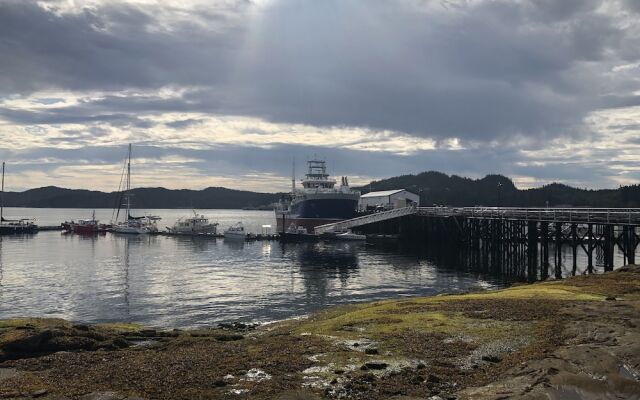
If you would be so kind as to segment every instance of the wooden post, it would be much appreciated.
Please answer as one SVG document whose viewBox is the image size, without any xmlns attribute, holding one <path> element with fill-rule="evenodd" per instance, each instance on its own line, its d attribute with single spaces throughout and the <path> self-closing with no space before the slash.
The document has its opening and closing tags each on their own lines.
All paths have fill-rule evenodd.
<svg viewBox="0 0 640 400">
<path fill-rule="evenodd" d="M 562 279 L 562 223 L 556 221 L 555 225 L 556 233 L 555 237 L 556 249 L 555 279 Z"/>
<path fill-rule="evenodd" d="M 571 231 L 572 253 L 572 276 L 576 276 L 577 266 L 577 248 L 578 244 L 577 229 L 577 224 L 572 224 L 571 227 Z"/>
<path fill-rule="evenodd" d="M 541 222 L 540 227 L 541 255 L 541 263 L 542 261 L 541 270 L 541 279 L 545 280 L 548 278 L 549 260 L 548 235 L 549 237 L 548 226 L 548 222 Z"/>
<path fill-rule="evenodd" d="M 588 224 L 587 241 L 587 256 L 588 262 L 587 269 L 588 273 L 593 273 L 593 253 L 594 247 L 595 237 L 593 229 L 593 224 Z"/>
</svg>

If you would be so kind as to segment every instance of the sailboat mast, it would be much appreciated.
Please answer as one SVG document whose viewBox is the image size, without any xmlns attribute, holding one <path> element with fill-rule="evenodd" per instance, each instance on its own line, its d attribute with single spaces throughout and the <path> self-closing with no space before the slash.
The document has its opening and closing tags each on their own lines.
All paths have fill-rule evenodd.
<svg viewBox="0 0 640 400">
<path fill-rule="evenodd" d="M 127 167 L 127 220 L 129 219 L 130 213 L 130 182 L 131 162 L 131 144 L 129 144 L 128 160 Z"/>
<path fill-rule="evenodd" d="M 3 216 L 4 196 L 4 187 L 5 167 L 5 162 L 3 162 L 2 165 L 2 179 L 0 195 L 0 223 L 4 222 L 3 221 Z"/>
</svg>

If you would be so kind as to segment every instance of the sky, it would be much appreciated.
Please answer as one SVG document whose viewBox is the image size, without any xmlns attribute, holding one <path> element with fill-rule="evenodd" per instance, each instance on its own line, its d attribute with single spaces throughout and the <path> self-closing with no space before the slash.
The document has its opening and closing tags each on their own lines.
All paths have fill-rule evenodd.
<svg viewBox="0 0 640 400">
<path fill-rule="evenodd" d="M 50 185 L 111 191 L 117 190 L 128 143 L 133 145 L 132 185 L 198 189 L 213 186 L 271 192 L 289 189 L 294 158 L 297 178 L 303 174 L 305 161 L 314 156 L 326 159 L 331 175 L 349 176 L 352 185 L 388 177 L 431 170 L 477 178 L 494 172 L 511 177 L 520 189 L 556 182 L 587 188 L 611 188 L 640 182 L 640 0 L 209 0 L 205 1 L 143 0 L 48 1 L 0 0 L 0 159 L 7 162 L 7 190 L 19 190 Z"/>
</svg>

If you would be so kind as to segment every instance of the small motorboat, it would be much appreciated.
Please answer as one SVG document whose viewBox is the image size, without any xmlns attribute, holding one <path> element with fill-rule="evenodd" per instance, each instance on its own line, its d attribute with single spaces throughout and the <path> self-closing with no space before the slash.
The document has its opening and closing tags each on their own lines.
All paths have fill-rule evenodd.
<svg viewBox="0 0 640 400">
<path fill-rule="evenodd" d="M 194 215 L 191 217 L 183 218 L 179 218 L 172 227 L 167 227 L 167 232 L 172 234 L 195 235 L 216 235 L 218 223 L 210 223 L 208 218 L 203 215 L 198 215 L 194 210 Z"/>
<path fill-rule="evenodd" d="M 246 237 L 246 233 L 243 224 L 239 222 L 233 226 L 231 226 L 224 231 L 224 237 L 230 239 L 235 239 L 244 240 Z"/>
<path fill-rule="evenodd" d="M 318 239 L 317 235 L 309 233 L 305 227 L 301 226 L 296 226 L 293 222 L 286 231 L 280 234 L 282 239 L 285 241 L 313 241 Z"/>
</svg>

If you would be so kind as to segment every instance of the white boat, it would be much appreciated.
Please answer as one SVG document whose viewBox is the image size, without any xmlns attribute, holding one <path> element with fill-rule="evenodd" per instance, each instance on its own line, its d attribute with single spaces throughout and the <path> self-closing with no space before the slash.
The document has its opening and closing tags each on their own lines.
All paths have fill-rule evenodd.
<svg viewBox="0 0 640 400">
<path fill-rule="evenodd" d="M 178 219 L 172 227 L 168 227 L 166 228 L 168 232 L 174 234 L 197 235 L 206 235 L 204 234 L 215 235 L 217 232 L 218 223 L 210 223 L 208 218 L 203 215 L 198 215 L 194 210 L 194 215 L 190 217 L 183 217 Z"/>
<path fill-rule="evenodd" d="M 364 235 L 356 234 L 350 231 L 346 231 L 348 232 L 337 233 L 334 237 L 335 239 L 340 240 L 358 241 L 362 241 L 366 240 L 366 236 Z"/>
<path fill-rule="evenodd" d="M 236 225 L 232 226 L 231 226 L 224 231 L 224 236 L 225 238 L 234 239 L 240 239 L 244 240 L 246 237 L 246 233 L 244 227 L 240 221 Z"/>
<path fill-rule="evenodd" d="M 118 206 L 115 216 L 115 223 L 112 224 L 112 231 L 116 233 L 131 234 L 137 234 L 154 233 L 158 232 L 157 221 L 161 219 L 161 218 L 157 216 L 147 215 L 139 217 L 135 217 L 131 215 L 131 198 L 132 194 L 130 193 L 131 187 L 131 144 L 129 144 L 128 156 L 126 163 L 126 177 L 124 177 L 124 189 L 122 192 L 122 196 L 126 201 L 124 205 L 126 208 L 126 219 L 123 221 L 117 222 L 121 209 L 122 204 Z"/>
</svg>

